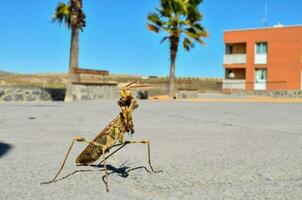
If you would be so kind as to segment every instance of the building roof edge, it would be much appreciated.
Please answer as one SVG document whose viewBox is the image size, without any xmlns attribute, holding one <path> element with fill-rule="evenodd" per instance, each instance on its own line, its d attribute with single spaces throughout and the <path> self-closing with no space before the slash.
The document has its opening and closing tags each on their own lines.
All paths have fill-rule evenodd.
<svg viewBox="0 0 302 200">
<path fill-rule="evenodd" d="M 278 29 L 293 28 L 300 28 L 298 27 L 302 28 L 302 24 L 298 24 L 300 25 L 293 25 L 278 27 L 269 27 L 253 28 L 249 28 L 235 29 L 225 30 L 222 32 L 230 32 L 241 31 L 245 31 L 260 30 L 265 30 Z"/>
</svg>

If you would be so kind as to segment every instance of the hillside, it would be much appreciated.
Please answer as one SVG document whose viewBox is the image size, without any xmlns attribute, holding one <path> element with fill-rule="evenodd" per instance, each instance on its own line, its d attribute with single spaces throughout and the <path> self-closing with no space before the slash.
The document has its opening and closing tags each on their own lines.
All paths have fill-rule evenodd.
<svg viewBox="0 0 302 200">
<path fill-rule="evenodd" d="M 0 71 L 0 86 L 14 86 L 33 87 L 56 88 L 64 88 L 67 81 L 67 75 L 60 73 L 38 74 L 17 74 L 4 72 Z M 182 77 L 176 79 L 176 88 L 179 90 L 191 90 L 203 92 L 219 92 L 221 89 L 222 80 L 217 78 L 200 78 Z M 157 85 L 157 92 L 154 93 L 164 94 L 167 89 L 168 77 L 146 77 L 131 75 L 120 75 L 114 74 L 105 77 L 105 81 L 115 81 L 119 83 L 134 82 L 146 83 L 153 84 Z M 96 77 L 88 77 L 86 76 L 82 78 L 94 78 Z"/>
<path fill-rule="evenodd" d="M 10 72 L 2 71 L 0 69 L 0 75 L 11 74 Z"/>
</svg>

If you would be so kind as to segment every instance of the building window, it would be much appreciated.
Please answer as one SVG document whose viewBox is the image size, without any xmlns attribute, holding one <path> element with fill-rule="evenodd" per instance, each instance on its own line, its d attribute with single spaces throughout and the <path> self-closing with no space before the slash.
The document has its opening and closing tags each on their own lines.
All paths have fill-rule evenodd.
<svg viewBox="0 0 302 200">
<path fill-rule="evenodd" d="M 266 90 L 267 88 L 266 82 L 267 80 L 267 70 L 264 68 L 258 68 L 260 69 L 255 69 L 255 76 L 254 89 L 257 90 Z"/>
<path fill-rule="evenodd" d="M 259 42 L 255 44 L 255 64 L 267 64 L 267 54 L 268 56 L 267 52 L 268 50 L 267 46 L 267 42 Z"/>
<path fill-rule="evenodd" d="M 261 81 L 263 81 L 267 79 L 267 71 L 268 70 L 264 69 L 259 68 L 261 69 L 256 69 L 255 76 L 255 80 L 256 82 Z"/>
<path fill-rule="evenodd" d="M 232 45 L 228 45 L 227 43 L 226 48 L 226 54 L 233 54 L 233 46 Z"/>
<path fill-rule="evenodd" d="M 229 46 L 229 54 L 233 54 L 233 46 Z"/>
<path fill-rule="evenodd" d="M 261 43 L 256 43 L 256 54 L 267 54 L 267 43 L 265 42 L 259 42 Z"/>
</svg>

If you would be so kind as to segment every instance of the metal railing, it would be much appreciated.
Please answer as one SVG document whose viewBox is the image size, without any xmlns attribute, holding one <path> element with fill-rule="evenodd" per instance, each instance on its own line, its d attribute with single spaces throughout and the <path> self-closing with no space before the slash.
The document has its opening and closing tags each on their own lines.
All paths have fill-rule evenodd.
<svg viewBox="0 0 302 200">
<path fill-rule="evenodd" d="M 267 54 L 255 54 L 255 61 L 254 59 L 255 64 L 267 64 Z"/>
<path fill-rule="evenodd" d="M 246 54 L 226 54 L 224 55 L 224 59 L 223 63 L 226 64 L 245 64 L 246 62 Z"/>
<path fill-rule="evenodd" d="M 248 82 L 244 80 L 228 79 L 224 79 L 223 82 L 223 89 L 232 90 L 241 90 L 250 89 L 248 88 L 255 90 L 255 85 L 258 84 L 262 84 L 266 86 L 261 90 L 286 90 L 287 88 L 287 81 L 268 81 L 259 83 L 254 81 Z"/>
<path fill-rule="evenodd" d="M 243 79 L 233 80 L 235 79 L 226 79 L 224 80 L 223 81 L 222 88 L 225 89 L 244 89 L 242 90 L 246 89 L 246 81 Z"/>
</svg>

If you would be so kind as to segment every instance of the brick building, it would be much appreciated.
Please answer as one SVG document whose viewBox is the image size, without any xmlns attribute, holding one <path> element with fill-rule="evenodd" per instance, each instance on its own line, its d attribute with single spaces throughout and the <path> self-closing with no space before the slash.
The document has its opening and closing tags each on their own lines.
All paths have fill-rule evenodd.
<svg viewBox="0 0 302 200">
<path fill-rule="evenodd" d="M 266 28 L 239 30 L 224 31 L 224 35 L 225 51 L 223 64 L 225 72 L 225 77 L 223 83 L 223 89 L 228 90 L 242 89 L 250 91 L 253 90 L 302 90 L 302 26 L 286 26 L 278 25 L 271 28 Z"/>
</svg>

